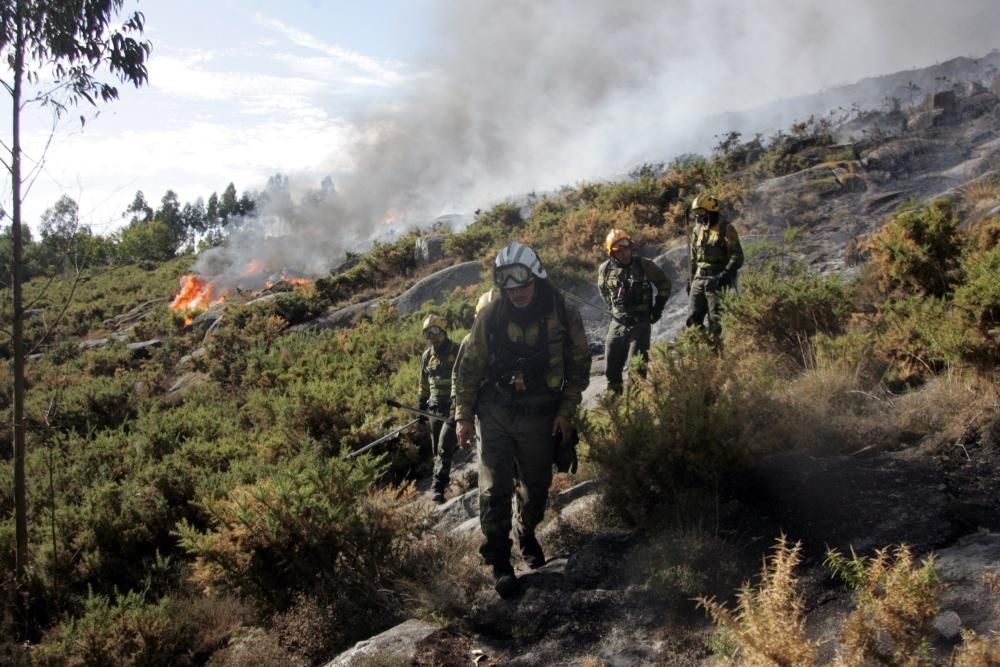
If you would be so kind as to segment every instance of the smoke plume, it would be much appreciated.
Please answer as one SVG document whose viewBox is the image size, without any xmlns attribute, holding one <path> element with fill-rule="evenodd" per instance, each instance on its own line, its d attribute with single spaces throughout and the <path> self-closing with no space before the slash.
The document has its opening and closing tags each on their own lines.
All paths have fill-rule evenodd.
<svg viewBox="0 0 1000 667">
<path fill-rule="evenodd" d="M 334 174 L 334 186 L 300 195 L 272 197 L 257 221 L 250 221 L 230 241 L 229 247 L 203 259 L 204 268 L 232 263 L 245 256 L 264 257 L 273 265 L 321 274 L 345 251 L 358 249 L 393 228 L 425 223 L 437 215 L 486 207 L 505 197 L 620 174 L 643 161 L 665 161 L 685 151 L 707 152 L 725 112 L 745 111 L 768 102 L 831 88 L 867 76 L 924 66 L 959 55 L 982 55 L 997 46 L 1000 4 L 995 0 L 942 3 L 935 0 L 796 0 L 630 0 L 614 3 L 597 0 L 498 0 L 491 2 L 442 1 L 434 5 L 436 34 L 433 49 L 419 65 L 428 73 L 411 82 L 396 102 L 356 120 L 363 138 L 351 150 L 351 171 Z M 752 112 L 736 116 L 744 129 L 771 132 L 780 127 L 756 126 Z M 771 113 L 766 123 L 791 122 L 794 118 Z M 293 174 L 284 193 L 303 190 Z M 823 104 L 838 102 L 828 94 Z"/>
</svg>

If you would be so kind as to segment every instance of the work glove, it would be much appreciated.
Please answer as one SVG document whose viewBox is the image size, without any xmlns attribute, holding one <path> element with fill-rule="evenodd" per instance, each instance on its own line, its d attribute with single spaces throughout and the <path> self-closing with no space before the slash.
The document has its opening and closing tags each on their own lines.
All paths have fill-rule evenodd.
<svg viewBox="0 0 1000 667">
<path fill-rule="evenodd" d="M 557 471 L 561 473 L 566 473 L 575 474 L 578 468 L 578 462 L 576 446 L 579 441 L 578 432 L 574 429 L 571 437 L 565 444 L 559 435 L 553 436 L 555 443 L 555 463 Z"/>
<path fill-rule="evenodd" d="M 713 277 L 710 281 L 711 287 L 715 290 L 726 288 L 730 286 L 731 284 L 733 273 L 728 268 L 719 274 Z"/>
<path fill-rule="evenodd" d="M 656 323 L 661 317 L 666 303 L 666 299 L 660 296 L 657 296 L 654 301 L 650 316 L 650 323 Z"/>
</svg>

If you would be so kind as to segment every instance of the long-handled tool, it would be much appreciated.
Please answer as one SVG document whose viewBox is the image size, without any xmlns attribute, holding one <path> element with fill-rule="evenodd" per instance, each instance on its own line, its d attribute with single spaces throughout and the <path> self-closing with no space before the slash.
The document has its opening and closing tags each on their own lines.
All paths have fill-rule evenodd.
<svg viewBox="0 0 1000 667">
<path fill-rule="evenodd" d="M 343 457 L 344 460 L 349 460 L 365 452 L 386 441 L 398 436 L 404 430 L 418 423 L 421 419 L 414 419 L 370 443 L 357 450 L 351 452 Z"/>
<path fill-rule="evenodd" d="M 443 422 L 448 421 L 449 417 L 440 415 L 429 411 L 402 404 L 392 399 L 386 399 L 385 402 L 388 406 L 404 410 L 414 414 L 417 414 L 430 420 Z"/>
</svg>

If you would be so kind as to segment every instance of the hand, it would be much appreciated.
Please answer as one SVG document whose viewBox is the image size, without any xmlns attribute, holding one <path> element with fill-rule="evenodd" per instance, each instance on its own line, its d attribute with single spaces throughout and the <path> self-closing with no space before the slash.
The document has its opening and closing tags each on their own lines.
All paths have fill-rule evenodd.
<svg viewBox="0 0 1000 667">
<path fill-rule="evenodd" d="M 561 438 L 564 444 L 568 443 L 571 439 L 573 434 L 573 427 L 569 417 L 562 415 L 557 415 L 553 422 L 551 433 L 552 437 L 558 434 Z"/>
<path fill-rule="evenodd" d="M 664 308 L 667 300 L 658 296 L 654 301 L 651 312 L 650 319 L 650 323 L 655 323 L 660 320 Z"/>
<path fill-rule="evenodd" d="M 470 444 L 475 434 L 475 428 L 473 422 L 469 420 L 457 420 L 456 432 L 457 446 L 461 448 L 464 448 Z"/>
</svg>

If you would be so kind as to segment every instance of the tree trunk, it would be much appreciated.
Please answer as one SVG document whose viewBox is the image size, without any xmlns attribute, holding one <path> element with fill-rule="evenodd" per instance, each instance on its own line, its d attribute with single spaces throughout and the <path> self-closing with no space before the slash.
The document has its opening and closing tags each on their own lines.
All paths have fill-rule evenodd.
<svg viewBox="0 0 1000 667">
<path fill-rule="evenodd" d="M 26 499 L 24 410 L 25 398 L 25 351 L 23 331 L 22 268 L 23 260 L 21 206 L 20 108 L 24 62 L 24 4 L 18 0 L 16 7 L 16 32 L 14 46 L 12 112 L 12 227 L 13 255 L 12 259 L 13 331 L 12 349 L 14 374 L 13 401 L 14 470 L 15 527 L 16 535 L 16 575 L 18 582 L 22 582 L 28 554 L 27 511 Z"/>
</svg>

